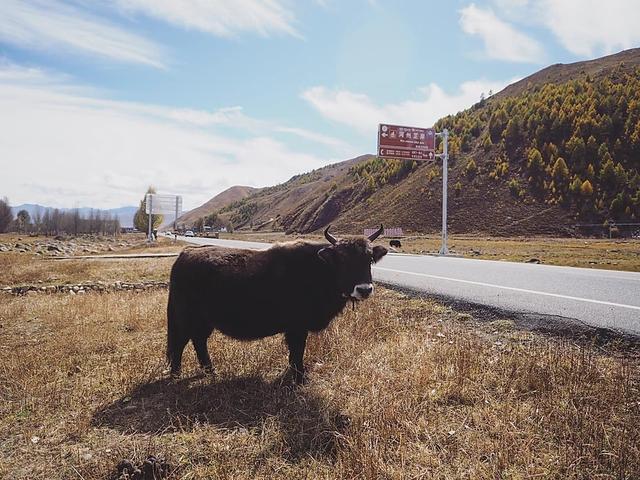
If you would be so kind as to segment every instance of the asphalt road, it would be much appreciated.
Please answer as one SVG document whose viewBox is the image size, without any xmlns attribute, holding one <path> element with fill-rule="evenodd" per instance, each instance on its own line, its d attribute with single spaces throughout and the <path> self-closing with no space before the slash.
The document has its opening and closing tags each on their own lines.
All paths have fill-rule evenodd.
<svg viewBox="0 0 640 480">
<path fill-rule="evenodd" d="M 542 321 L 546 318 L 549 322 L 563 320 L 581 323 L 592 327 L 612 329 L 627 334 L 640 335 L 640 273 L 507 262 L 444 257 L 397 254 L 390 253 L 373 268 L 374 279 L 380 282 L 470 304 L 483 306 L 525 316 L 534 316 Z M 271 246 L 267 243 L 181 237 L 190 243 L 216 245 L 237 248 L 265 249 Z"/>
</svg>

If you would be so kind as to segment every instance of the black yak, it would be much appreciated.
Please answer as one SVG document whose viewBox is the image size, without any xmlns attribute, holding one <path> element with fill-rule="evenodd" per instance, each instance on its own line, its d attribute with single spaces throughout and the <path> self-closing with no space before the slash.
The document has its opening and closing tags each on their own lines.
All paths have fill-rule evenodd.
<svg viewBox="0 0 640 480">
<path fill-rule="evenodd" d="M 317 332 L 326 328 L 334 317 L 343 310 L 347 302 L 365 299 L 373 292 L 371 265 L 379 261 L 388 251 L 385 247 L 370 244 L 383 232 L 383 226 L 368 238 L 363 237 L 338 240 L 329 233 L 329 226 L 323 231 L 329 244 L 302 241 L 278 244 L 265 251 L 257 251 L 212 247 L 189 247 L 182 252 L 172 267 L 167 313 L 168 321 L 167 356 L 172 377 L 180 374 L 182 352 L 191 339 L 201 368 L 211 372 L 212 366 L 207 347 L 207 339 L 214 330 L 239 340 L 253 340 L 284 333 L 289 352 L 289 360 L 296 384 L 304 380 L 303 358 L 308 331 Z"/>
</svg>

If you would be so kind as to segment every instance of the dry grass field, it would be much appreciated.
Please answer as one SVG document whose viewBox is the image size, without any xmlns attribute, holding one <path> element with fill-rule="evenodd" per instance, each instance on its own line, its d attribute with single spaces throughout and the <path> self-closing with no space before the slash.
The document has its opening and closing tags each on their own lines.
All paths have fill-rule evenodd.
<svg viewBox="0 0 640 480">
<path fill-rule="evenodd" d="M 509 317 L 487 322 L 427 299 L 414 298 L 380 287 L 372 299 L 347 309 L 325 332 L 310 337 L 305 359 L 311 374 L 307 386 L 294 389 L 286 372 L 286 349 L 280 337 L 245 344 L 213 334 L 209 345 L 217 375 L 205 376 L 198 371 L 192 347 L 186 348 L 183 378 L 172 382 L 164 376 L 166 291 L 0 296 L 0 479 L 116 479 L 116 464 L 125 457 L 138 462 L 152 454 L 168 460 L 171 479 L 234 478 L 471 478 L 640 478 L 640 359 L 632 349 L 550 337 L 515 329 Z M 30 272 L 23 274 L 14 262 L 11 277 L 3 276 L 0 283 L 34 274 L 44 280 L 51 265 L 70 265 L 54 273 L 58 282 L 72 281 L 86 274 L 100 281 L 119 277 L 166 278 L 172 259 L 159 259 L 154 267 L 136 260 L 92 262 L 86 271 L 74 271 L 83 264 L 39 260 L 40 265 L 25 262 Z"/>
<path fill-rule="evenodd" d="M 171 258 L 145 259 L 119 259 L 94 261 L 80 260 L 62 260 L 54 258 L 43 258 L 27 253 L 6 252 L 0 254 L 0 287 L 5 286 L 25 284 L 59 284 L 98 280 L 105 281 L 135 281 L 140 279 L 151 280 L 167 280 L 170 267 L 175 259 Z M 97 255 L 146 253 L 163 252 L 179 252 L 185 246 L 183 242 L 174 243 L 172 239 L 160 236 L 156 245 L 150 247 L 144 243 L 144 236 L 139 235 L 136 244 L 132 247 L 117 249 L 112 252 L 103 252 Z M 3 234 L 0 238 L 5 242 L 16 241 Z M 29 238 L 22 240 L 27 243 Z"/>
<path fill-rule="evenodd" d="M 468 258 L 522 262 L 537 258 L 543 264 L 631 271 L 640 271 L 640 239 L 605 239 L 528 237 L 510 238 L 466 236 L 452 236 L 449 241 L 450 249 Z M 419 238 L 413 238 L 403 241 L 402 251 L 410 253 L 434 252 L 438 250 L 441 240 L 439 235 Z"/>
</svg>

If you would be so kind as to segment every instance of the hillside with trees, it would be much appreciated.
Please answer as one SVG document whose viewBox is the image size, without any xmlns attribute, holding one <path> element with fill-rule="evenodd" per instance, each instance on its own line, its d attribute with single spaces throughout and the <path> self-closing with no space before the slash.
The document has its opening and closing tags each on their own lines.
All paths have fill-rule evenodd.
<svg viewBox="0 0 640 480">
<path fill-rule="evenodd" d="M 517 96 L 498 95 L 454 116 L 444 118 L 437 123 L 436 129 L 449 128 L 453 133 L 450 149 L 453 157 L 463 159 L 470 157 L 468 167 L 480 150 L 490 155 L 495 162 L 485 166 L 484 172 L 491 181 L 507 182 L 511 194 L 520 199 L 533 198 L 543 205 L 560 205 L 576 220 L 599 222 L 606 220 L 628 222 L 637 221 L 640 204 L 640 69 L 636 64 L 630 66 L 620 63 L 597 77 L 586 73 L 563 83 L 534 84 L 530 82 L 525 90 Z"/>
<path fill-rule="evenodd" d="M 449 214 L 451 232 L 461 233 L 570 235 L 583 232 L 575 225 L 640 222 L 640 48 L 590 61 L 549 67 L 508 87 L 501 92 L 484 98 L 467 110 L 441 119 L 435 125 L 438 132 L 447 127 L 450 131 Z M 344 231 L 355 233 L 382 221 L 390 227 L 399 226 L 408 231 L 433 232 L 440 229 L 441 189 L 441 164 L 382 159 L 366 155 L 294 177 L 283 184 L 263 189 L 221 209 L 216 213 L 238 228 L 265 229 L 283 229 L 289 232 L 311 232 L 332 223 Z"/>
</svg>

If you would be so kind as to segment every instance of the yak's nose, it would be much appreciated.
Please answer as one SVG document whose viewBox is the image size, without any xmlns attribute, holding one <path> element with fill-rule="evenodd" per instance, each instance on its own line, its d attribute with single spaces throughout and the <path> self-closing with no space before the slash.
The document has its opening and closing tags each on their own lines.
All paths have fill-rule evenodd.
<svg viewBox="0 0 640 480">
<path fill-rule="evenodd" d="M 371 294 L 373 290 L 373 286 L 370 284 L 366 284 L 368 285 L 359 285 L 356 287 L 356 291 L 360 294 L 362 298 L 367 298 Z"/>
</svg>

